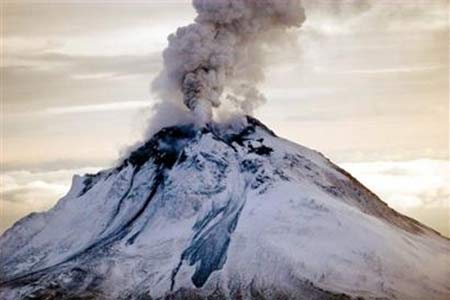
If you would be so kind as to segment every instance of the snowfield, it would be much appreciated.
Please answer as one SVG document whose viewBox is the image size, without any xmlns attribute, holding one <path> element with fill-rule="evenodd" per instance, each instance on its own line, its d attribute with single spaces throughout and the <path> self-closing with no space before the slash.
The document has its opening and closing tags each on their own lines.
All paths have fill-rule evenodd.
<svg viewBox="0 0 450 300">
<path fill-rule="evenodd" d="M 75 176 L 71 190 L 48 212 L 30 215 L 19 221 L 0 237 L 0 299 L 320 299 L 403 299 L 407 300 L 450 299 L 450 241 L 427 227 L 394 211 L 350 175 L 319 153 L 278 137 L 257 120 L 248 117 L 240 122 L 227 125 L 213 125 L 199 130 L 189 125 L 164 128 L 116 167 L 93 175 Z"/>
</svg>

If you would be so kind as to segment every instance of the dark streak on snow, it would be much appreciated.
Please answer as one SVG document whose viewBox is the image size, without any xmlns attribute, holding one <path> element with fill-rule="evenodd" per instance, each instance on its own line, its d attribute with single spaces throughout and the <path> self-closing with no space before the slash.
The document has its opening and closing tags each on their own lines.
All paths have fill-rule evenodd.
<svg viewBox="0 0 450 300">
<path fill-rule="evenodd" d="M 148 161 L 153 161 L 157 167 L 156 174 L 152 183 L 149 195 L 144 203 L 135 215 L 130 218 L 125 224 L 108 235 L 98 240 L 92 244 L 68 257 L 62 261 L 51 266 L 11 278 L 3 283 L 22 279 L 42 274 L 69 262 L 80 258 L 89 253 L 99 251 L 115 241 L 120 240 L 130 233 L 135 222 L 146 210 L 161 184 L 164 182 L 165 171 L 173 167 L 188 140 L 192 139 L 196 133 L 192 126 L 180 126 L 164 128 L 154 136 L 146 143 L 133 152 L 128 159 L 127 159 L 111 173 L 118 172 L 130 164 L 135 167 L 135 173 Z M 85 186 L 79 195 L 80 196 L 90 190 L 105 174 L 105 172 L 100 172 L 96 174 L 88 174 L 84 182 Z M 128 244 L 133 243 L 141 231 L 140 230 L 127 240 Z M 126 199 L 130 191 L 130 187 L 121 200 Z M 120 203 L 118 209 L 115 215 L 116 217 L 120 209 Z M 133 186 L 133 179 L 129 185 Z"/>
<path fill-rule="evenodd" d="M 171 279 L 171 291 L 175 286 L 175 278 L 184 261 L 186 261 L 191 266 L 195 265 L 195 271 L 192 277 L 193 284 L 198 288 L 203 286 L 211 274 L 213 272 L 221 269 L 225 263 L 227 256 L 227 252 L 231 239 L 231 235 L 236 228 L 240 214 L 244 206 L 245 202 L 234 201 L 230 199 L 226 206 L 216 209 L 211 210 L 205 217 L 194 224 L 193 229 L 195 233 L 191 241 L 189 246 L 185 249 L 181 255 L 180 261 L 177 266 L 172 272 Z"/>
</svg>

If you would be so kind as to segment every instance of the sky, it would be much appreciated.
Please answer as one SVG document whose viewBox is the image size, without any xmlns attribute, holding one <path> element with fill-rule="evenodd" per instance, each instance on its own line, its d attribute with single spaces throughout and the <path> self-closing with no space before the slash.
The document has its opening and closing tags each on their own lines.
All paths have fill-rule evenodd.
<svg viewBox="0 0 450 300">
<path fill-rule="evenodd" d="M 347 170 L 394 208 L 417 219 L 449 236 L 450 167 L 449 154 L 449 8 L 446 0 L 304 0 L 306 19 L 304 25 L 293 33 L 292 44 L 274 48 L 266 59 L 265 80 L 260 89 L 269 101 L 254 114 L 281 136 L 319 151 Z M 1 132 L 0 233 L 29 212 L 47 210 L 69 189 L 72 175 L 96 171 L 114 164 L 127 147 L 142 139 L 151 115 L 151 107 L 157 100 L 150 90 L 151 83 L 162 67 L 162 52 L 167 44 L 167 36 L 181 26 L 191 23 L 196 15 L 189 2 L 180 0 L 150 1 L 49 1 L 2 0 L 1 5 Z"/>
</svg>

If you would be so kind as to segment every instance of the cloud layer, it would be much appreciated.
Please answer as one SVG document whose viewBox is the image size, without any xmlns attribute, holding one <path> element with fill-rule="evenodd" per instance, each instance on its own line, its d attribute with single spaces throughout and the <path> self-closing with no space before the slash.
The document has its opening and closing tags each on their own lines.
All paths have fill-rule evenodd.
<svg viewBox="0 0 450 300">
<path fill-rule="evenodd" d="M 403 213 L 413 217 L 436 229 L 446 236 L 450 236 L 450 161 L 446 160 L 435 160 L 422 159 L 422 160 L 390 162 L 344 163 L 340 165 L 347 170 L 393 208 Z"/>
<path fill-rule="evenodd" d="M 32 212 L 48 210 L 69 190 L 73 174 L 82 174 L 94 172 L 99 168 L 84 168 L 82 169 L 71 169 L 52 171 L 39 172 L 23 171 L 14 171 L 4 172 L 1 174 L 0 195 L 0 232 L 4 231 L 19 219 Z"/>
<path fill-rule="evenodd" d="M 450 237 L 450 162 L 439 160 L 414 160 L 393 162 L 385 161 L 365 163 L 342 163 L 341 166 L 353 175 L 376 194 L 391 207 L 420 221 L 437 230 L 443 234 Z M 71 179 L 74 174 L 94 173 L 101 168 L 69 169 L 54 171 L 37 172 L 21 171 L 12 171 L 3 173 L 0 189 L 0 233 L 10 226 L 20 218 L 31 212 L 46 210 L 54 205 L 70 188 Z"/>
</svg>

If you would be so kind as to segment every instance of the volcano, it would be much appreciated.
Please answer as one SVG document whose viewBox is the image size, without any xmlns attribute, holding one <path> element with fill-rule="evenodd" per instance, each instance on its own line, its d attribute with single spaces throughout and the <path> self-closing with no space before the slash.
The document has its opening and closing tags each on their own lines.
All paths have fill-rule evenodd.
<svg viewBox="0 0 450 300">
<path fill-rule="evenodd" d="M 31 214 L 19 221 L 0 237 L 0 299 L 109 299 L 408 299 L 450 299 L 450 241 L 431 229 L 393 210 L 349 174 L 319 153 L 281 138 L 255 118 L 247 117 L 229 124 L 210 124 L 202 128 L 186 125 L 164 128 L 113 168 L 91 175 L 75 176 L 70 191 L 50 211 Z"/>
</svg>

